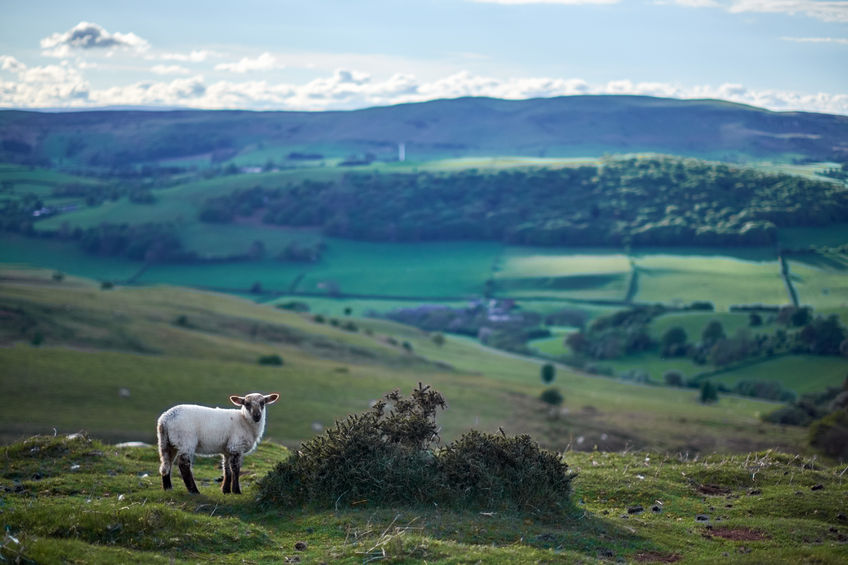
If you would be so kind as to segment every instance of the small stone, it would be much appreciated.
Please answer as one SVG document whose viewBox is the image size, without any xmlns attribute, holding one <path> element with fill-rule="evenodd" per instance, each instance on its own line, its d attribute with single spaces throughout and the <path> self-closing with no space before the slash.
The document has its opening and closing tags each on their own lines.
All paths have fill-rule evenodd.
<svg viewBox="0 0 848 565">
<path fill-rule="evenodd" d="M 708 515 L 701 514 L 697 514 L 699 515 L 696 515 L 695 520 L 699 522 L 708 522 L 710 519 Z"/>
<path fill-rule="evenodd" d="M 307 543 L 303 541 L 299 541 L 295 543 L 294 548 L 298 551 L 305 551 L 307 548 Z"/>
<path fill-rule="evenodd" d="M 651 507 L 651 511 L 655 513 L 659 513 L 662 512 L 662 507 L 658 505 L 654 505 Z"/>
<path fill-rule="evenodd" d="M 848 516 L 845 515 L 847 514 L 842 513 L 838 513 L 840 514 L 837 514 L 836 518 L 841 521 L 845 521 L 848 520 Z"/>
<path fill-rule="evenodd" d="M 762 494 L 762 491 L 759 489 L 754 489 L 750 491 L 749 492 L 748 494 L 752 496 Z"/>
<path fill-rule="evenodd" d="M 824 486 L 821 484 L 817 484 L 813 486 L 812 485 L 811 490 L 815 491 L 824 489 Z"/>
<path fill-rule="evenodd" d="M 631 506 L 627 508 L 628 515 L 629 514 L 637 514 L 643 512 L 644 510 L 643 506 L 639 505 L 634 505 L 636 506 Z"/>
</svg>

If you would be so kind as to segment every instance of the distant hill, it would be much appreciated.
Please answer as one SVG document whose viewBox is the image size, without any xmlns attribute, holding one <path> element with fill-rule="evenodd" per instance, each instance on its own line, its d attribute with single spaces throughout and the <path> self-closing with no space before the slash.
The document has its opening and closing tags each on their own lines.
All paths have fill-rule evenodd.
<svg viewBox="0 0 848 565">
<path fill-rule="evenodd" d="M 724 160 L 755 159 L 848 160 L 848 117 L 800 112 L 777 112 L 716 100 L 682 100 L 635 96 L 576 96 L 515 101 L 484 98 L 463 98 L 341 112 L 266 112 L 186 110 L 155 112 L 118 110 L 56 113 L 17 111 L 0 111 L 0 161 L 47 165 L 59 164 L 104 167 L 124 166 L 197 156 L 220 162 L 246 152 L 265 150 L 276 159 L 365 157 L 388 160 L 396 158 L 399 143 L 404 143 L 408 160 L 481 155 L 582 156 L 610 153 L 655 152 Z"/>
</svg>

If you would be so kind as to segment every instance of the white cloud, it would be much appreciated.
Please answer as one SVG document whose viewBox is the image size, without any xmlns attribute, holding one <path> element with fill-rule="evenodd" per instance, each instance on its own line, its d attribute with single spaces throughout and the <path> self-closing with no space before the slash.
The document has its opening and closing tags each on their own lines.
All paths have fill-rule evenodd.
<svg viewBox="0 0 848 565">
<path fill-rule="evenodd" d="M 848 45 L 848 38 L 815 37 L 781 37 L 780 40 L 803 43 L 834 43 L 844 45 Z"/>
<path fill-rule="evenodd" d="M 800 15 L 817 19 L 827 22 L 848 22 L 848 1 L 842 0 L 656 0 L 655 4 L 674 4 L 687 7 L 706 8 L 720 8 L 734 14 L 747 13 L 767 13 L 791 15 L 791 16 Z"/>
<path fill-rule="evenodd" d="M 828 22 L 848 22 L 848 2 L 841 0 L 824 1 L 812 0 L 732 0 L 728 10 L 732 13 L 744 13 L 748 12 L 769 13 L 781 13 L 791 15 L 801 14 Z"/>
<path fill-rule="evenodd" d="M 190 74 L 190 70 L 186 68 L 179 65 L 155 65 L 150 69 L 154 74 L 163 75 L 186 75 Z"/>
<path fill-rule="evenodd" d="M 205 61 L 211 57 L 221 56 L 218 53 L 207 50 L 193 50 L 188 53 L 166 53 L 159 56 L 161 60 L 169 61 L 188 62 L 196 63 Z"/>
<path fill-rule="evenodd" d="M 245 57 L 237 62 L 227 63 L 220 63 L 213 68 L 218 71 L 226 71 L 238 73 L 244 73 L 252 71 L 265 71 L 284 67 L 270 52 L 265 52 L 254 58 Z"/>
<path fill-rule="evenodd" d="M 6 55 L 2 55 L 0 58 L 0 70 L 7 71 L 17 72 L 25 69 L 26 66 L 15 58 L 11 56 Z"/>
<path fill-rule="evenodd" d="M 688 86 L 661 82 L 640 82 L 624 79 L 593 84 L 578 78 L 531 77 L 502 79 L 477 75 L 464 71 L 425 82 L 409 74 L 396 74 L 380 79 L 349 69 L 339 69 L 330 75 L 301 84 L 273 83 L 266 81 L 219 81 L 208 83 L 202 75 L 164 80 L 146 81 L 103 89 L 91 89 L 76 67 L 65 64 L 30 68 L 17 67 L 17 81 L 0 82 L 0 107 L 64 107 L 124 105 L 150 105 L 267 110 L 339 110 L 467 96 L 483 96 L 512 99 L 591 94 L 632 94 L 687 99 L 715 98 L 776 110 L 798 110 L 848 115 L 848 94 L 811 93 L 777 90 L 753 90 L 739 84 L 703 85 Z M 2 64 L 15 65 L 13 61 L 3 58 Z"/>
<path fill-rule="evenodd" d="M 133 33 L 109 33 L 101 26 L 95 23 L 82 21 L 69 31 L 62 33 L 55 33 L 41 40 L 40 43 L 45 55 L 60 57 L 68 57 L 73 51 L 88 50 L 102 50 L 110 53 L 116 49 L 128 49 L 136 51 L 145 51 L 149 46 L 148 42 Z"/>
</svg>

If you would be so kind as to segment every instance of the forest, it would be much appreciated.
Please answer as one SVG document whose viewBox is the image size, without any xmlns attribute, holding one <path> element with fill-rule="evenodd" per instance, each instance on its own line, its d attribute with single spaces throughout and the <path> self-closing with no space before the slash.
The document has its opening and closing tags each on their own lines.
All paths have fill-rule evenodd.
<svg viewBox="0 0 848 565">
<path fill-rule="evenodd" d="M 376 241 L 496 240 L 514 244 L 596 246 L 761 246 L 777 242 L 777 228 L 797 226 L 824 226 L 848 219 L 848 192 L 838 184 L 782 174 L 772 174 L 701 161 L 658 157 L 647 159 L 608 159 L 600 166 L 510 170 L 497 172 L 470 170 L 453 173 L 348 173 L 337 182 L 306 180 L 290 186 L 274 188 L 254 187 L 204 201 L 199 219 L 209 222 L 232 222 L 236 217 L 260 214 L 266 224 L 320 227 L 327 236 Z"/>
</svg>

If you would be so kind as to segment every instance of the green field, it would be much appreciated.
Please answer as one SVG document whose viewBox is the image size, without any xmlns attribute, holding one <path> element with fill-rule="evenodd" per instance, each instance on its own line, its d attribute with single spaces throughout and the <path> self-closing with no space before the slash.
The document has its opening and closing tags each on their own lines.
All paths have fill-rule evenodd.
<svg viewBox="0 0 848 565">
<path fill-rule="evenodd" d="M 848 307 L 848 266 L 843 255 L 836 260 L 816 265 L 794 260 L 789 261 L 793 284 L 798 294 L 799 302 L 822 308 Z"/>
<path fill-rule="evenodd" d="M 639 270 L 637 301 L 685 304 L 701 300 L 713 302 L 717 310 L 726 310 L 730 305 L 759 303 L 768 304 L 788 304 L 789 300 L 776 258 L 746 260 L 719 254 L 711 255 L 700 251 L 689 254 L 638 254 L 634 258 Z"/>
<path fill-rule="evenodd" d="M 83 279 L 50 280 L 50 272 L 4 270 L 0 292 L 4 306 L 20 313 L 7 321 L 0 356 L 2 388 L 39 396 L 42 409 L 35 413 L 22 403 L 10 404 L 0 417 L 5 439 L 58 429 L 69 433 L 84 428 L 96 436 L 111 439 L 152 439 L 155 415 L 174 402 L 189 401 L 220 405 L 230 393 L 247 390 L 283 389 L 286 411 L 280 410 L 278 431 L 270 436 L 289 445 L 312 436 L 312 422 L 327 424 L 397 386 L 405 390 L 421 380 L 432 384 L 453 399 L 442 420 L 446 439 L 471 426 L 531 432 L 547 445 L 563 448 L 574 434 L 612 448 L 638 444 L 673 449 L 685 444 L 726 451 L 779 445 L 803 450 L 802 430 L 787 432 L 758 421 L 758 414 L 771 405 L 746 399 L 726 398 L 714 407 L 698 404 L 695 391 L 636 385 L 583 375 L 561 366 L 555 383 L 566 393 L 565 407 L 573 415 L 550 421 L 537 397 L 542 388 L 538 361 L 515 357 L 481 346 L 474 341 L 450 336 L 444 345 L 435 345 L 427 333 L 389 322 L 356 318 L 360 332 L 346 331 L 271 307 L 225 296 L 165 287 L 104 291 Z M 255 363 L 259 356 L 277 351 L 285 360 L 283 368 L 264 367 Z M 44 337 L 39 348 L 29 344 L 36 331 Z M 132 391 L 128 399 L 117 395 L 122 386 Z M 391 343 L 409 342 L 413 353 Z M 670 425 L 681 418 L 687 418 L 687 426 Z M 108 415 L 118 410 L 122 417 L 114 421 Z"/>
<path fill-rule="evenodd" d="M 786 389 L 793 391 L 799 395 L 812 392 L 819 392 L 829 387 L 839 387 L 848 376 L 848 363 L 843 359 L 836 357 L 824 357 L 808 355 L 794 355 L 770 360 L 714 377 L 710 379 L 732 386 L 736 383 L 743 380 L 752 381 L 777 381 Z"/>
</svg>

